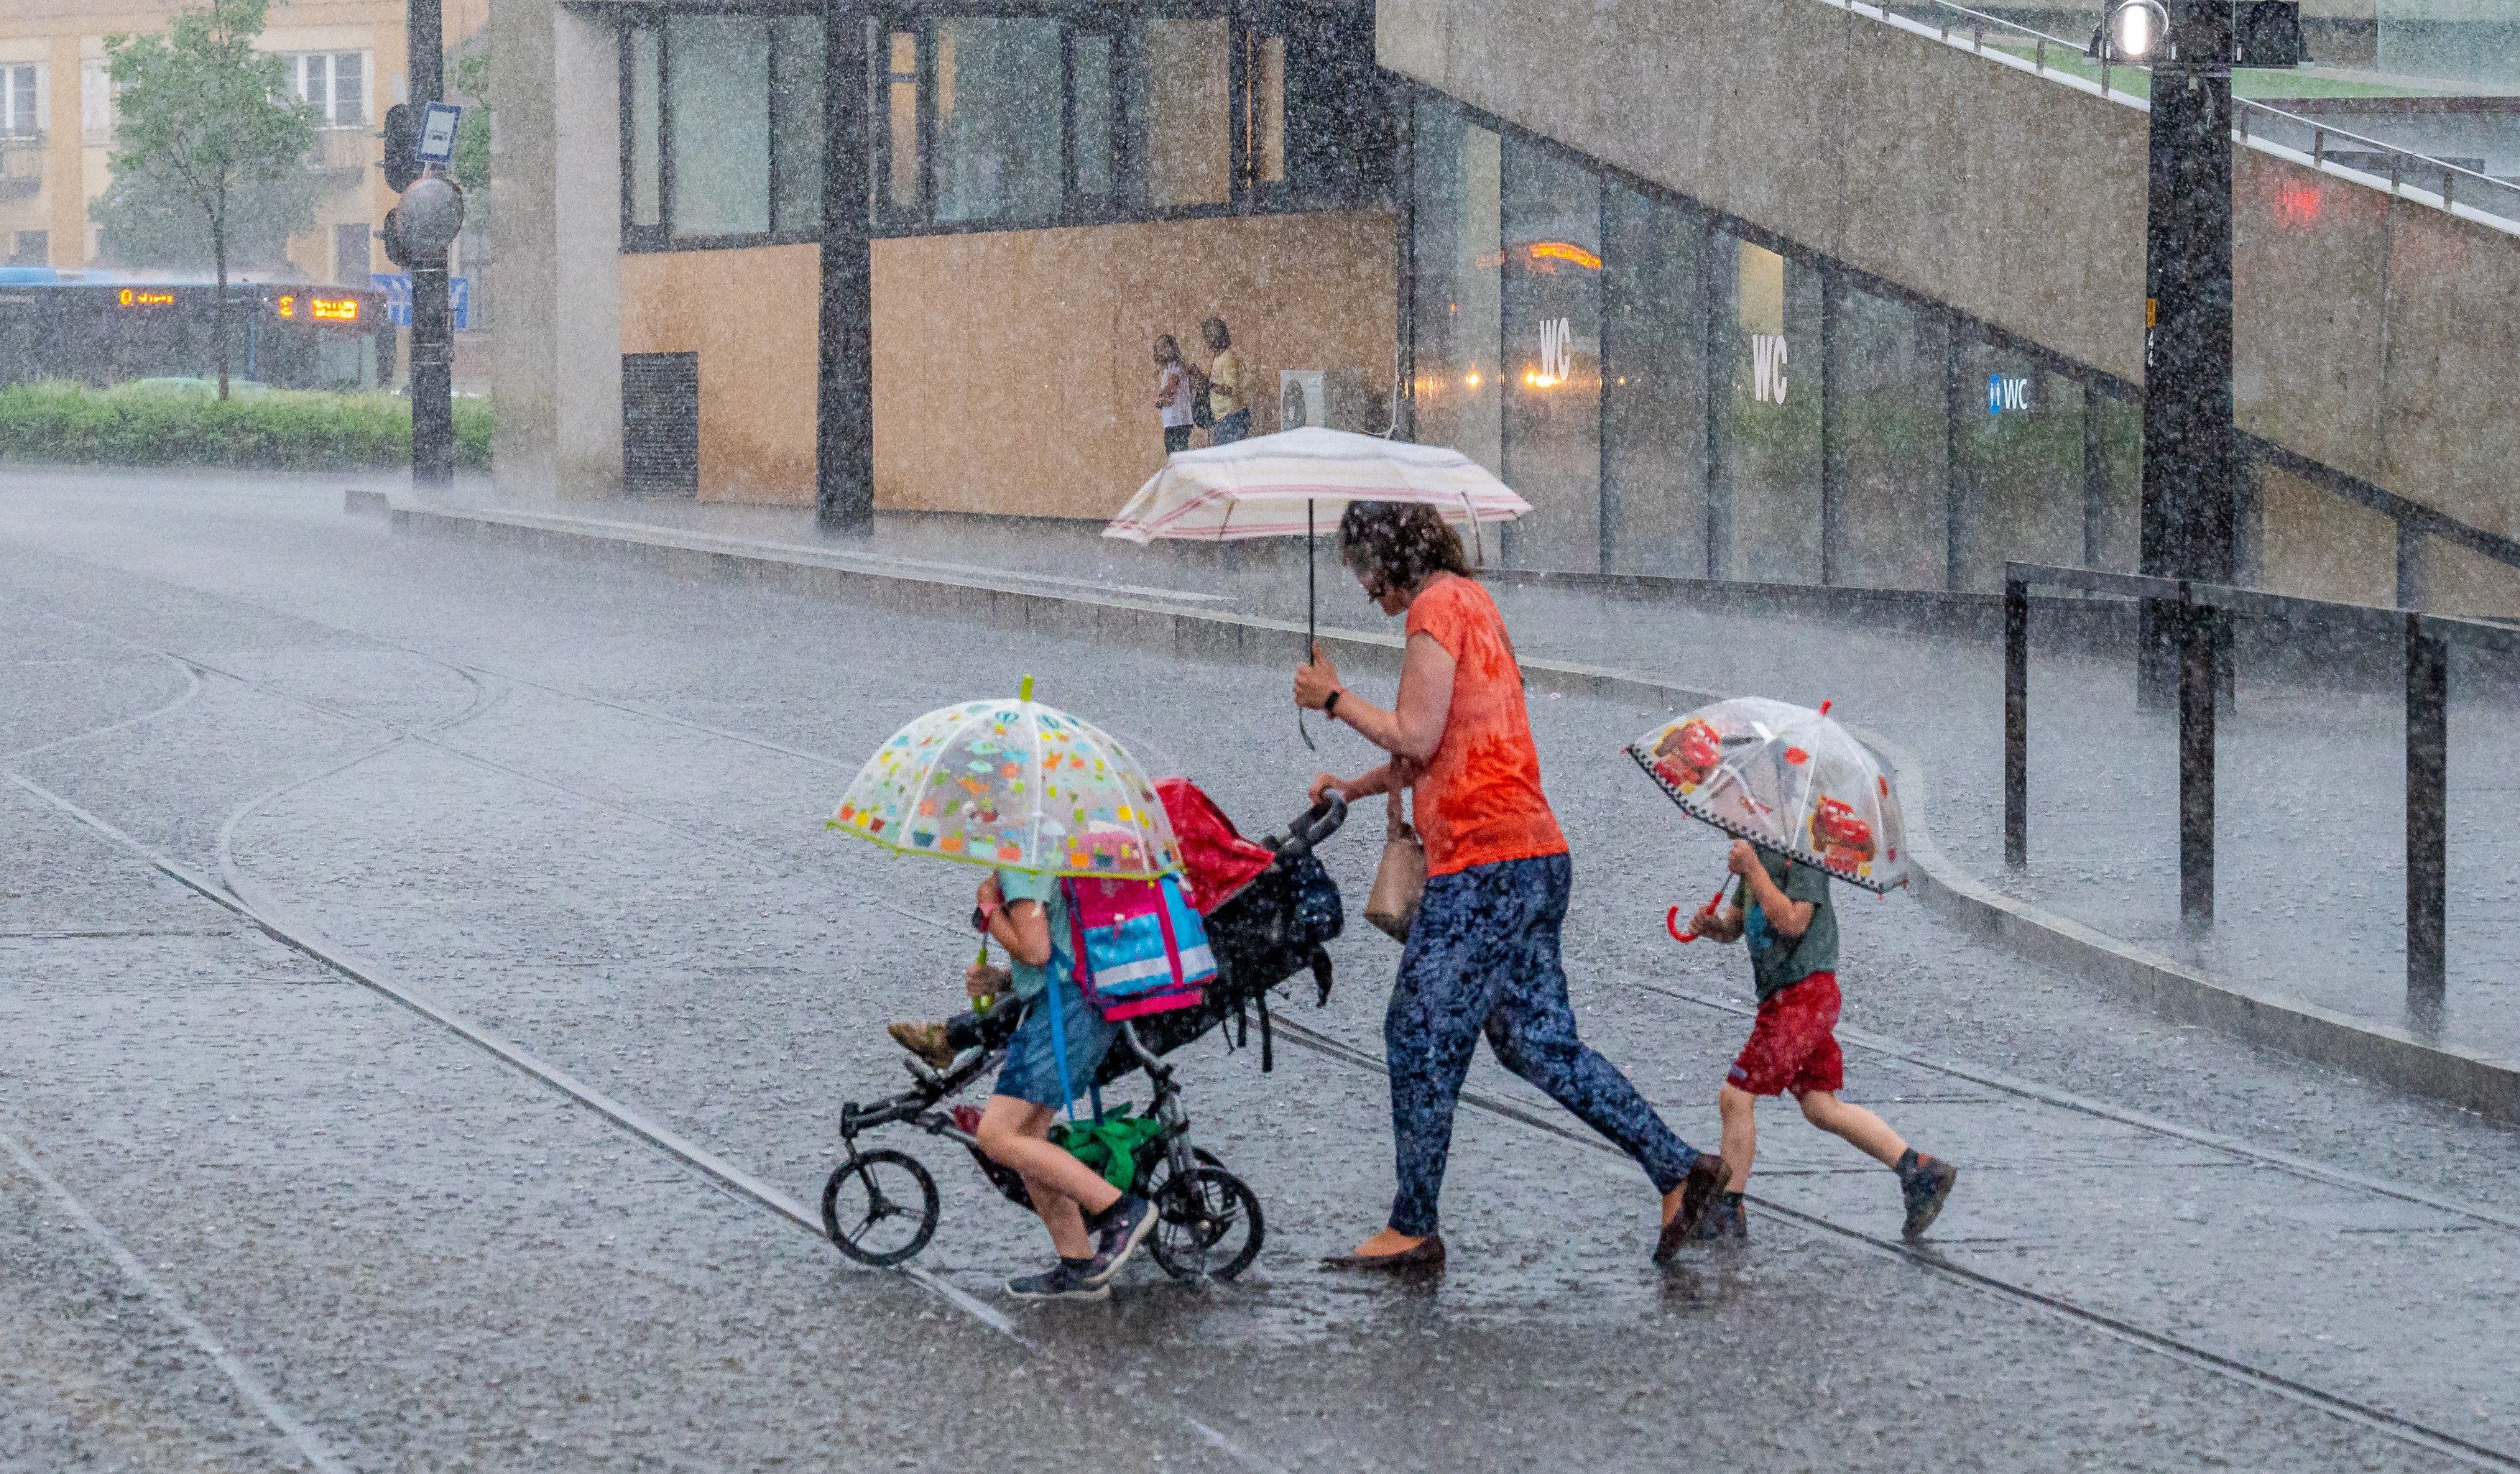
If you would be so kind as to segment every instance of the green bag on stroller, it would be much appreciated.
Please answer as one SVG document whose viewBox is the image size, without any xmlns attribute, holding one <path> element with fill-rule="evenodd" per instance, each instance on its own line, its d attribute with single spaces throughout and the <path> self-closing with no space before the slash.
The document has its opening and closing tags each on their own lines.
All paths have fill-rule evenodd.
<svg viewBox="0 0 2520 1474">
<path fill-rule="evenodd" d="M 1134 1103 L 1126 1103 L 1096 1121 L 1056 1123 L 1048 1139 L 1096 1172 L 1122 1193 L 1131 1191 L 1137 1176 L 1137 1156 L 1140 1148 L 1159 1135 L 1163 1124 L 1154 1117 L 1134 1114 Z"/>
</svg>

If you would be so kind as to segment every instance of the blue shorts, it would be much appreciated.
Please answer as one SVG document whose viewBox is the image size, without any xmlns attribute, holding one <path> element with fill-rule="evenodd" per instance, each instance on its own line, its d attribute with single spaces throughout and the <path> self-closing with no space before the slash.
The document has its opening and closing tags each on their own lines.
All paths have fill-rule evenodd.
<svg viewBox="0 0 2520 1474">
<path fill-rule="evenodd" d="M 1056 996 L 1063 1005 L 1060 1018 L 1066 1049 L 1068 1082 L 1079 1098 L 1087 1092 L 1103 1057 L 1118 1037 L 1118 1025 L 1103 1021 L 1082 999 L 1073 986 L 1055 979 L 1043 997 L 1035 998 L 1011 1041 L 992 1093 L 1058 1109 L 1071 1102 L 1061 1089 L 1052 1031 L 1049 999 Z"/>
</svg>

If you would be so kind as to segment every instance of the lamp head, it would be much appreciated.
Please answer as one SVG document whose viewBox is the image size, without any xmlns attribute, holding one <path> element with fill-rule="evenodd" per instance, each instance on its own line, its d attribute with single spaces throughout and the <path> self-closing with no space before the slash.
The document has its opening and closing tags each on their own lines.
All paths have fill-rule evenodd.
<svg viewBox="0 0 2520 1474">
<path fill-rule="evenodd" d="M 2110 44 L 2118 57 L 2131 62 L 2144 62 L 2162 45 L 2170 27 L 2170 18 L 2162 0 L 2121 0 L 2109 10 L 2107 25 Z"/>
</svg>

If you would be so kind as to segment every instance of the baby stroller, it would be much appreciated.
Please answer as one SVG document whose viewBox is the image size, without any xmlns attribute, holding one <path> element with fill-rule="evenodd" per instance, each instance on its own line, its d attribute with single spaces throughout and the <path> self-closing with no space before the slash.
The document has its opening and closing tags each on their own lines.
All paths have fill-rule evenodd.
<svg viewBox="0 0 2520 1474">
<path fill-rule="evenodd" d="M 1266 1232 L 1262 1209 L 1250 1187 L 1189 1139 L 1189 1120 L 1165 1055 L 1233 1020 L 1247 1040 L 1249 1013 L 1260 1014 L 1264 1069 L 1270 1067 L 1268 993 L 1301 971 L 1313 975 L 1319 1005 L 1328 1003 L 1332 971 L 1323 944 L 1340 934 L 1344 917 L 1340 894 L 1313 851 L 1343 825 L 1347 804 L 1333 792 L 1287 826 L 1287 833 L 1255 843 L 1241 837 L 1207 796 L 1184 779 L 1158 783 L 1218 967 L 1199 1005 L 1124 1021 L 1093 1083 L 1098 1089 L 1140 1069 L 1148 1075 L 1152 1096 L 1141 1116 L 1123 1116 L 1130 1187 L 1156 1205 L 1158 1221 L 1147 1243 L 1157 1264 L 1179 1280 L 1233 1279 L 1257 1258 Z M 965 1147 L 992 1186 L 1020 1208 L 1032 1206 L 1020 1178 L 982 1153 L 976 1141 L 978 1106 L 943 1102 L 996 1071 L 1016 1018 L 988 1031 L 993 1043 L 968 1050 L 944 1072 L 905 1055 L 914 1085 L 872 1104 L 844 1103 L 839 1132 L 849 1154 L 828 1179 L 822 1197 L 823 1223 L 835 1245 L 851 1258 L 876 1267 L 902 1264 L 925 1248 L 940 1219 L 939 1195 L 931 1175 L 918 1159 L 896 1148 L 861 1149 L 857 1138 L 873 1128 L 901 1123 Z"/>
</svg>

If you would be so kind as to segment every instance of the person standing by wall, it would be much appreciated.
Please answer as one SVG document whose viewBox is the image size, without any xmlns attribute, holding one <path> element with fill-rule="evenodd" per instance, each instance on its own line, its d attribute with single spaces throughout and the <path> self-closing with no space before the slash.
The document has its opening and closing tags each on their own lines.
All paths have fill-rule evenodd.
<svg viewBox="0 0 2520 1474">
<path fill-rule="evenodd" d="M 1212 317 L 1202 324 L 1201 335 L 1212 356 L 1206 372 L 1210 409 L 1214 422 L 1209 444 L 1224 445 L 1242 440 L 1250 433 L 1251 413 L 1244 386 L 1245 368 L 1241 355 L 1232 347 L 1228 328 L 1222 319 Z"/>
<path fill-rule="evenodd" d="M 1192 378 L 1175 338 L 1169 335 L 1158 335 L 1153 342 L 1153 357 L 1158 369 L 1155 403 L 1159 410 L 1164 448 L 1168 456 L 1189 449 L 1193 420 Z"/>
<path fill-rule="evenodd" d="M 1460 1090 L 1481 1033 L 1501 1063 L 1545 1092 L 1638 1161 L 1662 1196 L 1656 1263 L 1667 1263 L 1703 1217 L 1727 1176 L 1721 1158 L 1695 1151 L 1672 1132 L 1622 1072 L 1579 1039 L 1559 952 L 1572 876 L 1568 847 L 1544 793 L 1517 663 L 1498 606 L 1469 571 L 1458 537 L 1426 504 L 1351 503 L 1339 524 L 1341 558 L 1386 614 L 1407 613 L 1403 666 L 1393 709 L 1378 709 L 1346 690 L 1318 648 L 1295 674 L 1295 700 L 1352 728 L 1393 758 L 1354 781 L 1321 774 L 1310 787 L 1314 803 L 1334 786 L 1351 802 L 1411 782 L 1428 874 L 1386 1011 L 1385 1034 L 1399 1186 L 1386 1226 L 1332 1268 L 1393 1270 L 1439 1266 L 1446 1255 L 1436 1217 Z"/>
</svg>

